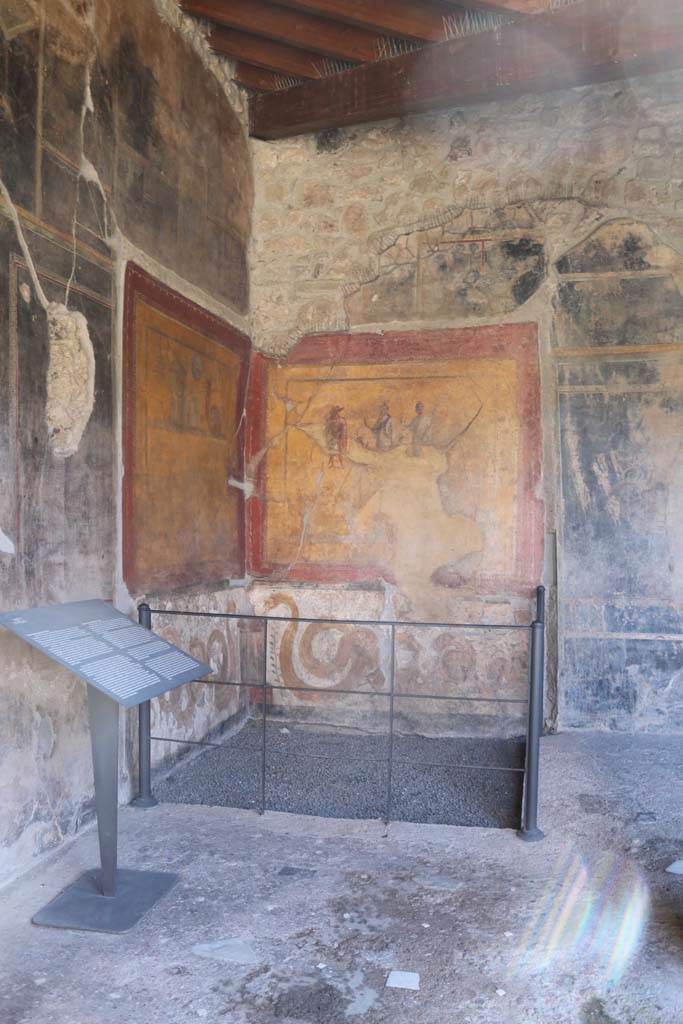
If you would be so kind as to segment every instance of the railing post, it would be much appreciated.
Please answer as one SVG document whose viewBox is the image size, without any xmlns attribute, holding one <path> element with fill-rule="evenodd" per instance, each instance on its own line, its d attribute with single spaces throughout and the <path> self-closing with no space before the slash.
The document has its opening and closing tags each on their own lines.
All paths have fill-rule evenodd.
<svg viewBox="0 0 683 1024">
<path fill-rule="evenodd" d="M 391 645 L 390 658 L 390 681 L 389 704 L 389 724 L 388 747 L 387 772 L 386 802 L 385 807 L 385 824 L 389 826 L 391 819 L 393 789 L 392 791 L 393 768 L 394 722 L 395 673 L 395 626 L 392 622 L 390 629 L 390 641 Z"/>
<path fill-rule="evenodd" d="M 261 666 L 262 680 L 262 733 L 261 756 L 261 778 L 260 807 L 259 814 L 264 815 L 266 808 L 266 789 L 267 755 L 266 751 L 267 739 L 267 719 L 266 715 L 267 703 L 268 632 L 268 618 L 264 617 L 262 660 Z"/>
<path fill-rule="evenodd" d="M 545 836 L 538 826 L 539 768 L 540 754 L 540 741 L 543 723 L 544 661 L 545 604 L 545 588 L 541 586 L 537 588 L 536 620 L 531 624 L 531 640 L 528 718 L 523 812 L 521 828 L 518 832 L 519 837 L 527 841 L 539 841 Z"/>
<path fill-rule="evenodd" d="M 542 586 L 537 587 L 536 594 L 536 620 L 545 625 L 545 598 L 546 594 L 545 587 L 541 585 Z"/>
<path fill-rule="evenodd" d="M 151 705 L 149 700 L 143 702 L 138 706 L 139 728 L 138 794 L 131 803 L 137 807 L 149 807 L 156 806 L 158 802 L 153 795 L 151 787 Z M 140 625 L 151 630 L 151 610 L 149 604 L 143 603 L 138 606 L 138 620 Z"/>
</svg>

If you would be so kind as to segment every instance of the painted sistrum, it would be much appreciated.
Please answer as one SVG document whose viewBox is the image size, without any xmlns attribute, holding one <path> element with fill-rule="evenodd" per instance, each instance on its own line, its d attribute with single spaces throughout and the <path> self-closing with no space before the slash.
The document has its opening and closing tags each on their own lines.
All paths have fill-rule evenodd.
<svg viewBox="0 0 683 1024">
<path fill-rule="evenodd" d="M 0 840 L 2 1024 L 164 1024 L 201 1019 L 251 1024 L 683 1024 L 683 7 L 678 0 L 70 0 L 0 0 Z"/>
</svg>

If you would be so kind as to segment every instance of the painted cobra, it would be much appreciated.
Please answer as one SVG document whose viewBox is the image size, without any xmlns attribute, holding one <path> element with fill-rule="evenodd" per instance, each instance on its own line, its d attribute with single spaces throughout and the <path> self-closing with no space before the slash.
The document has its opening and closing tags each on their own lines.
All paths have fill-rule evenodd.
<svg viewBox="0 0 683 1024">
<path fill-rule="evenodd" d="M 371 629 L 329 622 L 307 623 L 300 638 L 296 654 L 305 672 L 315 678 L 314 684 L 298 675 L 295 665 L 295 645 L 299 625 L 295 622 L 288 622 L 280 641 L 279 662 L 283 683 L 288 687 L 307 687 L 313 685 L 325 685 L 330 690 L 351 688 L 360 690 L 365 683 L 377 691 L 384 687 L 384 675 L 380 668 L 380 650 L 377 636 Z M 341 636 L 333 656 L 325 661 L 314 653 L 315 640 L 331 630 Z M 291 618 L 298 618 L 299 610 L 293 598 L 283 593 L 277 593 L 270 596 L 265 603 L 266 613 L 282 606 L 286 607 Z M 316 699 L 317 694 L 293 690 L 293 694 L 299 699 L 306 700 Z"/>
</svg>

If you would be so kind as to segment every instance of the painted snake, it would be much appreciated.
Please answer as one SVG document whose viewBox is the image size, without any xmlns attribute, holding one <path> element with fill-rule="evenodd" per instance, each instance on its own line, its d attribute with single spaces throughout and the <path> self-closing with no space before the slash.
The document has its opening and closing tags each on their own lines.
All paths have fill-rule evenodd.
<svg viewBox="0 0 683 1024">
<path fill-rule="evenodd" d="M 377 635 L 371 629 L 330 622 L 314 622 L 305 625 L 295 652 L 296 640 L 299 624 L 290 621 L 286 626 L 279 646 L 279 663 L 284 684 L 289 687 L 325 686 L 328 690 L 343 689 L 361 689 L 368 684 L 377 691 L 384 687 L 384 675 L 380 668 L 380 649 Z M 315 640 L 330 630 L 341 636 L 333 656 L 326 660 L 321 659 L 314 651 Z M 294 599 L 282 592 L 269 597 L 265 603 L 265 613 L 284 605 L 293 619 L 299 616 L 299 610 Z M 294 661 L 298 660 L 305 673 L 314 677 L 314 682 L 300 676 Z M 294 690 L 294 694 L 300 699 L 309 700 L 317 695 Z"/>
</svg>

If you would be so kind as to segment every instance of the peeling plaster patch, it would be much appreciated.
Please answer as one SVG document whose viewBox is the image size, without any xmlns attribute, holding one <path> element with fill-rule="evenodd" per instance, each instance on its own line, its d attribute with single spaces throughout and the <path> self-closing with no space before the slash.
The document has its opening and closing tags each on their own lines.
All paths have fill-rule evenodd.
<svg viewBox="0 0 683 1024">
<path fill-rule="evenodd" d="M 97 185 L 101 193 L 105 195 L 97 170 L 89 159 L 84 155 L 82 155 L 80 163 L 80 174 L 81 178 L 90 183 Z"/>
<path fill-rule="evenodd" d="M 48 307 L 49 353 L 49 364 L 47 378 L 47 393 L 46 416 L 50 449 L 57 458 L 68 458 L 76 452 L 94 407 L 95 358 L 86 320 L 81 312 L 68 310 L 63 304 L 50 303 Z"/>
<path fill-rule="evenodd" d="M 400 592 L 397 586 L 393 583 L 384 577 L 381 581 L 384 594 L 384 600 L 380 619 L 390 621 L 397 617 L 396 608 L 396 603 Z"/>
<path fill-rule="evenodd" d="M 41 715 L 36 734 L 36 748 L 38 756 L 44 759 L 49 759 L 53 755 L 56 744 L 56 736 L 53 721 L 48 715 Z"/>
<path fill-rule="evenodd" d="M 583 474 L 579 449 L 579 439 L 575 425 L 572 421 L 567 427 L 565 438 L 572 480 L 579 504 L 583 513 L 586 513 L 591 504 L 591 495 Z"/>
<path fill-rule="evenodd" d="M 253 482 L 248 480 L 240 481 L 233 477 L 229 477 L 228 481 L 228 485 L 244 492 L 245 498 L 250 498 L 254 493 L 255 488 Z"/>
<path fill-rule="evenodd" d="M 612 493 L 612 489 L 610 477 L 610 466 L 608 466 L 608 460 L 606 454 L 600 454 L 595 459 L 592 466 L 598 485 L 603 492 L 606 500 L 606 510 L 615 523 L 619 521 L 621 513 L 621 506 L 619 498 Z"/>
<path fill-rule="evenodd" d="M 0 553 L 15 556 L 16 550 L 13 541 L 0 529 Z"/>
</svg>

